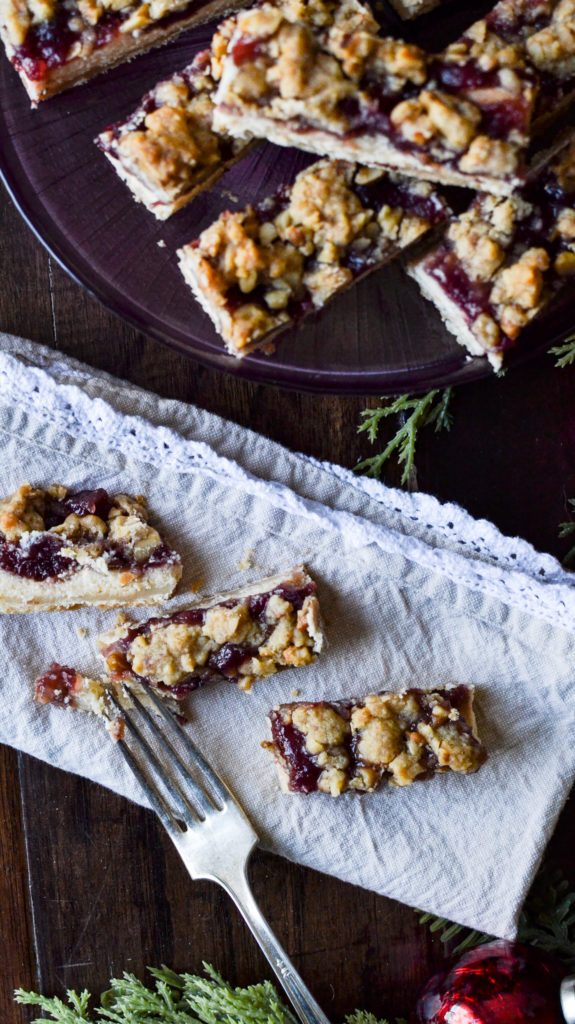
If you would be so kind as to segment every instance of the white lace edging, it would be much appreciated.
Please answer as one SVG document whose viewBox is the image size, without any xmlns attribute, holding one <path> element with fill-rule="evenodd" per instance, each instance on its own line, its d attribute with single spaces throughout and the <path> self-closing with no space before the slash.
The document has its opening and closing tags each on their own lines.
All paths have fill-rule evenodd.
<svg viewBox="0 0 575 1024">
<path fill-rule="evenodd" d="M 51 370 L 23 364 L 16 356 L 0 352 L 0 393 L 9 405 L 19 407 L 51 427 L 55 426 L 69 434 L 163 469 L 168 468 L 178 473 L 203 473 L 268 503 L 272 507 L 307 520 L 325 529 L 344 534 L 348 543 L 362 546 L 373 543 L 387 553 L 398 554 L 427 569 L 438 572 L 454 582 L 489 595 L 570 632 L 575 632 L 575 578 L 564 571 L 552 556 L 539 554 L 527 542 L 505 537 L 489 522 L 475 520 L 456 505 L 443 505 L 430 495 L 412 494 L 388 488 L 377 481 L 359 478 L 344 468 L 311 460 L 306 461 L 336 477 L 343 484 L 360 490 L 405 522 L 405 530 L 375 523 L 349 512 L 338 510 L 299 495 L 280 483 L 261 480 L 234 462 L 215 453 L 205 442 L 186 439 L 165 426 L 155 426 L 141 417 L 121 414 L 101 398 L 90 398 L 78 385 L 58 383 L 57 372 L 67 372 L 66 363 L 56 362 Z M 434 542 L 408 534 L 414 523 Z"/>
</svg>

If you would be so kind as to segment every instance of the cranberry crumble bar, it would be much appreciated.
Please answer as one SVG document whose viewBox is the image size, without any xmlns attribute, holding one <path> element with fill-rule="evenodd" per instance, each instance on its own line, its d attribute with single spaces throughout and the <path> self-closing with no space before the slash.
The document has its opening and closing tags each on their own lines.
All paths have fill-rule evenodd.
<svg viewBox="0 0 575 1024">
<path fill-rule="evenodd" d="M 357 700 L 326 702 L 298 702 L 280 705 L 269 713 L 272 741 L 262 744 L 273 753 L 279 772 L 282 789 L 287 792 L 304 794 L 319 791 L 336 796 L 347 790 L 373 792 L 383 781 L 395 786 L 405 786 L 439 772 L 454 771 L 466 774 L 476 772 L 486 759 L 486 751 L 478 739 L 473 708 L 473 690 L 461 685 L 437 690 L 406 689 L 398 693 L 384 692 Z"/>
<path fill-rule="evenodd" d="M 121 494 L 111 496 L 103 489 L 72 492 L 59 484 L 43 489 L 23 484 L 12 496 L 0 502 L 0 613 L 64 610 L 81 606 L 117 607 L 121 605 L 149 605 L 161 602 L 171 595 L 183 572 L 180 557 L 149 523 L 144 499 Z"/>
<path fill-rule="evenodd" d="M 324 640 L 315 583 L 301 565 L 288 574 L 271 577 L 259 583 L 217 597 L 206 604 L 198 604 L 165 617 L 153 618 L 139 624 L 122 621 L 114 631 L 100 639 L 108 671 L 114 681 L 143 681 L 180 699 L 207 682 L 224 679 L 237 682 L 240 688 L 248 690 L 254 681 L 288 667 L 306 665 L 314 661 L 323 648 Z"/>
<path fill-rule="evenodd" d="M 416 280 L 425 296 L 435 304 L 450 331 L 474 355 L 486 355 L 496 370 L 501 367 L 506 350 L 515 344 L 523 328 L 545 308 L 565 283 L 572 282 L 575 274 L 575 143 L 571 143 L 514 195 L 504 198 L 482 195 L 475 199 L 468 210 L 451 223 L 443 240 L 408 265 L 408 272 Z"/>
<path fill-rule="evenodd" d="M 239 5 L 232 0 L 0 0 L 0 35 L 8 57 L 20 76 L 33 104 L 89 79 L 98 73 L 172 38 L 188 27 L 222 16 Z"/>
<path fill-rule="evenodd" d="M 437 56 L 401 40 L 383 37 L 368 7 L 355 0 L 286 0 L 281 4 L 269 3 L 237 14 L 216 97 L 215 126 L 236 135 L 248 133 L 331 157 L 395 169 L 416 177 L 447 184 L 462 185 L 497 194 L 509 194 L 524 181 L 525 151 L 540 115 L 558 106 L 558 94 L 565 98 L 573 95 L 575 44 L 572 0 L 504 0 Z M 536 105 L 540 96 L 546 110 L 539 112 Z"/>
<path fill-rule="evenodd" d="M 40 705 L 52 704 L 58 707 L 95 714 L 106 719 L 106 727 L 115 741 L 123 736 L 123 721 L 108 698 L 109 692 L 113 685 L 110 681 L 103 682 L 83 675 L 72 668 L 53 662 L 45 672 L 36 680 L 34 698 Z M 120 687 L 116 686 L 113 692 L 117 699 L 125 700 Z"/>
<path fill-rule="evenodd" d="M 178 251 L 183 275 L 221 334 L 230 354 L 239 357 L 268 344 L 273 336 L 323 306 L 336 294 L 365 274 L 384 264 L 448 216 L 448 207 L 427 182 L 413 182 L 399 175 L 327 159 L 302 170 L 291 187 L 285 187 L 273 197 L 237 213 L 224 212 L 199 238 Z"/>
<path fill-rule="evenodd" d="M 199 53 L 187 67 L 157 85 L 145 95 L 136 110 L 124 121 L 111 126 L 99 135 L 96 142 L 137 199 L 160 220 L 164 220 L 189 202 L 197 193 L 213 184 L 229 166 L 245 155 L 250 145 L 248 140 L 233 138 L 225 133 L 216 133 L 212 127 L 213 106 L 212 97 L 219 77 L 220 65 L 219 55 L 225 51 L 226 28 L 230 21 L 222 23 L 212 42 L 211 48 Z"/>
<path fill-rule="evenodd" d="M 35 682 L 34 700 L 43 705 L 51 704 L 60 708 L 94 714 L 106 719 L 106 728 L 115 741 L 123 737 L 125 724 L 119 708 L 126 709 L 133 707 L 132 694 L 136 696 L 141 704 L 154 710 L 154 706 L 144 688 L 131 680 L 129 688 L 105 676 L 101 679 L 95 679 L 84 675 L 73 668 L 53 662 L 49 667 Z M 167 707 L 182 720 L 178 705 L 169 694 L 158 692 Z"/>
</svg>

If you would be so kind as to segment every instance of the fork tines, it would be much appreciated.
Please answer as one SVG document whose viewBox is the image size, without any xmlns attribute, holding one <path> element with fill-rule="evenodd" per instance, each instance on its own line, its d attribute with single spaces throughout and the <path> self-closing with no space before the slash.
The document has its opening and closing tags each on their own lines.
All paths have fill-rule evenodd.
<svg viewBox="0 0 575 1024">
<path fill-rule="evenodd" d="M 154 809 L 167 829 L 181 832 L 196 825 L 215 813 L 221 811 L 232 796 L 198 749 L 147 683 L 140 683 L 145 695 L 145 702 L 136 690 L 127 687 L 132 706 L 130 710 L 120 704 L 111 692 L 109 699 L 123 719 L 127 730 L 141 756 L 137 758 L 124 738 L 117 741 L 122 755 L 137 778 Z M 150 703 L 166 725 L 165 733 L 145 705 Z M 198 779 L 194 778 L 189 769 L 189 763 L 194 767 Z M 185 754 L 185 762 L 180 750 Z"/>
</svg>

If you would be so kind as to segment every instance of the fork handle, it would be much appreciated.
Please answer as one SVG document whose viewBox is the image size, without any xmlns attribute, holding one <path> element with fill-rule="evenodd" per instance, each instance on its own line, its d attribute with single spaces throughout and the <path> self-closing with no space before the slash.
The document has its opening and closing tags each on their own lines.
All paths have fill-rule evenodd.
<svg viewBox="0 0 575 1024">
<path fill-rule="evenodd" d="M 221 878 L 216 879 L 226 890 L 233 900 L 270 964 L 279 981 L 289 998 L 302 1024 L 330 1024 L 328 1019 L 310 992 L 283 949 L 260 910 L 254 898 L 244 871 L 240 879 L 236 874 L 233 885 Z"/>
</svg>

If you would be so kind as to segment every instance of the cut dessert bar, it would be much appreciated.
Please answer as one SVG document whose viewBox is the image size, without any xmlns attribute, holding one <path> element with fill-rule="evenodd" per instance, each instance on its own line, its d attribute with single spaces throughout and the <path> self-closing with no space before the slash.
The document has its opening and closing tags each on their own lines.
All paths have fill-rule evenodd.
<svg viewBox="0 0 575 1024">
<path fill-rule="evenodd" d="M 268 344 L 273 336 L 323 306 L 333 296 L 365 274 L 387 262 L 448 215 L 448 207 L 427 182 L 412 182 L 396 174 L 325 160 L 302 170 L 291 187 L 284 187 L 276 196 L 237 213 L 224 212 L 199 238 L 178 251 L 183 275 L 221 334 L 230 353 L 239 357 Z"/>
<path fill-rule="evenodd" d="M 100 638 L 108 670 L 113 681 L 142 680 L 180 699 L 206 682 L 224 679 L 235 682 L 243 689 L 248 689 L 257 677 L 265 677 L 281 669 L 312 663 L 323 648 L 324 640 L 315 583 L 301 565 L 288 574 L 275 576 L 239 590 L 218 596 L 206 604 L 198 604 L 165 617 L 152 618 L 143 623 L 121 622 L 112 633 Z"/>
<path fill-rule="evenodd" d="M 507 198 L 479 195 L 469 209 L 451 223 L 443 240 L 408 264 L 408 272 L 418 283 L 424 295 L 435 304 L 450 331 L 474 355 L 486 355 L 496 370 L 500 368 L 506 350 L 513 346 L 524 327 L 546 307 L 561 287 L 575 276 L 575 143 L 570 143 L 519 192 Z"/>
<path fill-rule="evenodd" d="M 466 774 L 476 772 L 486 759 L 486 751 L 478 739 L 473 708 L 473 690 L 461 685 L 437 690 L 406 689 L 398 693 L 384 692 L 357 700 L 309 702 L 297 702 L 280 705 L 269 713 L 272 741 L 262 744 L 274 755 L 283 791 L 304 794 L 320 791 L 336 796 L 347 790 L 373 792 L 383 781 L 399 787 L 409 785 L 417 779 L 425 779 L 438 772 L 454 771 Z"/>
<path fill-rule="evenodd" d="M 144 499 L 121 494 L 111 496 L 103 489 L 72 492 L 59 484 L 43 489 L 23 484 L 14 495 L 0 502 L 0 613 L 64 610 L 81 606 L 117 607 L 121 605 L 148 605 L 160 603 L 171 595 L 182 574 L 181 558 L 149 523 Z"/>
<path fill-rule="evenodd" d="M 435 57 L 404 41 L 382 37 L 370 10 L 356 0 L 288 0 L 280 5 L 269 3 L 237 14 L 215 101 L 214 123 L 217 129 L 264 138 L 335 158 L 390 168 L 427 180 L 471 187 L 496 194 L 509 194 L 525 180 L 525 150 L 539 119 L 574 95 L 575 29 L 573 23 L 573 0 L 502 0 L 486 18 L 475 23 L 456 41 Z M 535 109 L 540 96 L 544 110 Z"/>
<path fill-rule="evenodd" d="M 157 85 L 145 95 L 136 110 L 124 121 L 111 126 L 99 135 L 96 141 L 137 199 L 160 220 L 164 220 L 187 203 L 200 191 L 208 187 L 249 150 L 250 141 L 214 132 L 212 125 L 213 105 L 212 98 L 219 75 L 218 53 L 225 51 L 225 35 L 228 22 L 224 22 L 216 34 L 210 48 L 196 55 L 191 64 Z"/>
<path fill-rule="evenodd" d="M 89 79 L 98 73 L 169 40 L 188 27 L 222 16 L 239 5 L 233 0 L 100 0 L 0 0 L 0 35 L 8 57 L 18 73 L 34 105 L 55 94 Z"/>
<path fill-rule="evenodd" d="M 53 662 L 49 667 L 35 682 L 34 699 L 42 705 L 52 704 L 58 707 L 95 714 L 106 719 L 106 727 L 115 740 L 120 739 L 123 734 L 123 722 L 108 697 L 112 688 L 116 699 L 125 700 L 121 687 L 113 684 L 108 680 L 103 682 L 83 675 L 72 668 Z"/>
<path fill-rule="evenodd" d="M 112 680 L 106 676 L 99 680 L 84 675 L 73 668 L 53 662 L 49 667 L 35 682 L 34 700 L 43 705 L 51 704 L 65 709 L 90 713 L 102 717 L 106 720 L 106 728 L 114 740 L 122 739 L 124 732 L 124 721 L 118 707 L 127 709 L 133 707 L 132 694 L 136 695 L 140 702 L 154 710 L 153 704 L 144 688 L 132 681 L 129 688 Z M 178 707 L 169 694 L 159 693 L 166 705 L 181 718 Z"/>
</svg>

